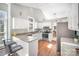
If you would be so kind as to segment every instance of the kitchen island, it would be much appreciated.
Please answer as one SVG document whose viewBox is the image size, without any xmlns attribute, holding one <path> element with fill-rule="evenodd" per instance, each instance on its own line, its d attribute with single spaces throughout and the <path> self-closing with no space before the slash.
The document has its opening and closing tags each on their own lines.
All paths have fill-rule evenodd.
<svg viewBox="0 0 79 59">
<path fill-rule="evenodd" d="M 38 41 L 40 40 L 44 40 L 42 34 L 45 34 L 42 32 L 31 32 L 24 34 L 16 35 L 16 39 L 17 38 L 22 41 L 24 42 L 24 43 L 19 43 L 20 46 L 21 44 L 24 48 L 24 50 L 26 49 L 28 51 L 28 55 L 31 56 L 37 56 L 38 54 Z M 51 32 L 46 34 L 48 34 L 48 36 L 47 41 L 51 41 L 52 40 L 52 36 L 53 36 Z M 24 46 L 24 44 L 25 43 L 27 43 L 25 45 L 28 45 L 26 46 Z M 18 40 L 17 42 L 18 44 Z M 46 38 L 45 39 L 46 41 Z M 22 51 L 22 53 L 23 53 L 23 52 Z M 24 53 L 25 53 L 26 52 L 24 52 Z M 26 48 L 25 48 L 25 47 L 26 47 Z"/>
<path fill-rule="evenodd" d="M 23 49 L 17 53 L 21 53 L 20 55 L 26 55 L 26 53 L 27 53 L 28 56 L 37 56 L 37 53 L 38 53 L 38 40 L 42 39 L 42 36 L 41 35 L 42 35 L 40 32 L 37 32 L 37 33 L 28 33 L 28 34 L 23 34 L 21 35 L 21 34 L 20 35 L 16 35 L 16 37 L 13 38 L 15 42 L 17 42 L 18 44 L 23 46 Z M 19 40 L 19 41 L 16 41 L 16 40 Z M 27 52 L 25 53 L 25 52 Z M 20 42 L 19 42 L 20 41 Z"/>
</svg>

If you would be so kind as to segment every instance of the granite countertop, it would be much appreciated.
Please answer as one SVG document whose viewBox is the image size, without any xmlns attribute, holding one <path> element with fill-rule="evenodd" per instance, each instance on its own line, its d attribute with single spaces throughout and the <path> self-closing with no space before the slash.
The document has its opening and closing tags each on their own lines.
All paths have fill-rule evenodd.
<svg viewBox="0 0 79 59">
<path fill-rule="evenodd" d="M 16 33 L 16 35 L 26 35 L 31 36 L 31 35 L 39 32 L 35 31 L 34 32 L 30 32 L 20 33 Z"/>
<path fill-rule="evenodd" d="M 66 38 L 62 37 L 61 40 L 61 55 L 64 56 L 74 56 L 78 55 L 79 57 L 79 54 L 77 54 L 75 48 L 78 48 L 79 46 L 79 44 L 74 43 L 74 38 Z"/>
<path fill-rule="evenodd" d="M 30 42 L 34 40 L 30 40 L 29 41 L 28 36 L 30 37 L 34 34 L 39 33 L 35 31 L 36 32 L 32 32 L 22 33 L 17 33 L 15 37 L 19 38 L 24 41 L 26 42 Z M 1 35 L 0 39 L 4 33 L 2 32 L 0 32 L 0 37 Z M 12 36 L 13 36 L 13 35 L 12 34 Z"/>
<path fill-rule="evenodd" d="M 0 32 L 0 36 L 2 36 L 4 33 L 5 32 Z"/>
<path fill-rule="evenodd" d="M 31 36 L 33 34 L 38 33 L 36 32 L 27 32 L 23 33 L 16 33 L 16 35 L 26 35 Z M 4 35 L 4 32 L 0 32 L 0 36 Z M 13 37 L 13 32 L 12 35 Z"/>
<path fill-rule="evenodd" d="M 61 42 L 65 42 L 74 44 L 79 45 L 79 43 L 75 43 L 74 38 L 68 38 L 62 37 L 61 40 Z"/>
<path fill-rule="evenodd" d="M 35 40 L 36 39 L 32 38 L 32 35 L 38 33 L 38 32 L 30 32 L 26 34 L 16 35 L 17 38 L 19 38 L 25 42 L 28 42 L 28 43 Z M 28 37 L 30 37 L 28 38 Z M 29 39 L 29 38 L 31 38 Z"/>
<path fill-rule="evenodd" d="M 27 35 L 17 35 L 16 37 L 26 42 L 28 42 L 28 40 Z"/>
</svg>

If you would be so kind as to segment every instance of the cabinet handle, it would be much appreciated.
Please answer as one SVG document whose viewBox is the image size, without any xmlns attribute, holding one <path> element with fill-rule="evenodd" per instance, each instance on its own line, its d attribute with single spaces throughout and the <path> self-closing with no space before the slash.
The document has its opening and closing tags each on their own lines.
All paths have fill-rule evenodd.
<svg viewBox="0 0 79 59">
<path fill-rule="evenodd" d="M 78 29 L 79 27 L 79 22 L 78 24 Z"/>
</svg>

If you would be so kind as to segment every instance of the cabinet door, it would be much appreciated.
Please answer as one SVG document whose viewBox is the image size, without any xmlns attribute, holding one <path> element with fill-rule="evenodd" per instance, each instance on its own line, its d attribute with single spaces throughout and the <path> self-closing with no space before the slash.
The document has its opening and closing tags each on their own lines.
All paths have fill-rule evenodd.
<svg viewBox="0 0 79 59">
<path fill-rule="evenodd" d="M 28 28 L 27 24 L 28 26 L 27 21 L 28 20 L 21 18 L 17 18 L 15 17 L 11 20 L 13 20 L 13 27 L 11 28 L 16 29 L 27 29 Z"/>
<path fill-rule="evenodd" d="M 34 19 L 35 18 L 28 16 L 27 21 L 28 19 L 28 30 L 29 32 L 33 32 L 34 30 L 34 22 L 35 24 Z"/>
<path fill-rule="evenodd" d="M 37 56 L 38 50 L 38 38 L 37 40 L 31 41 L 29 44 L 29 56 Z"/>
<path fill-rule="evenodd" d="M 72 4 L 72 16 L 73 14 L 72 19 L 72 25 L 74 28 L 74 30 L 77 30 L 78 28 L 78 4 L 74 4 L 73 6 Z"/>
<path fill-rule="evenodd" d="M 72 30 L 78 30 L 78 4 L 72 4 L 72 7 L 70 13 L 69 19 L 68 24 L 69 22 L 68 27 L 71 31 Z"/>
<path fill-rule="evenodd" d="M 18 6 L 14 5 L 12 5 L 11 10 L 12 16 L 15 17 L 19 17 L 20 15 L 19 16 L 20 10 L 20 8 Z"/>
</svg>

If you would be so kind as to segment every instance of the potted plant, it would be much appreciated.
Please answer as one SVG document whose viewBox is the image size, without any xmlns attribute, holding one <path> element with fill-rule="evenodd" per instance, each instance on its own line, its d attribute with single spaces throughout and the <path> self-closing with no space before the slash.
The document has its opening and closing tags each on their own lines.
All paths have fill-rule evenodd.
<svg viewBox="0 0 79 59">
<path fill-rule="evenodd" d="M 79 43 L 79 36 L 76 35 L 74 39 L 75 44 L 76 43 Z"/>
</svg>

